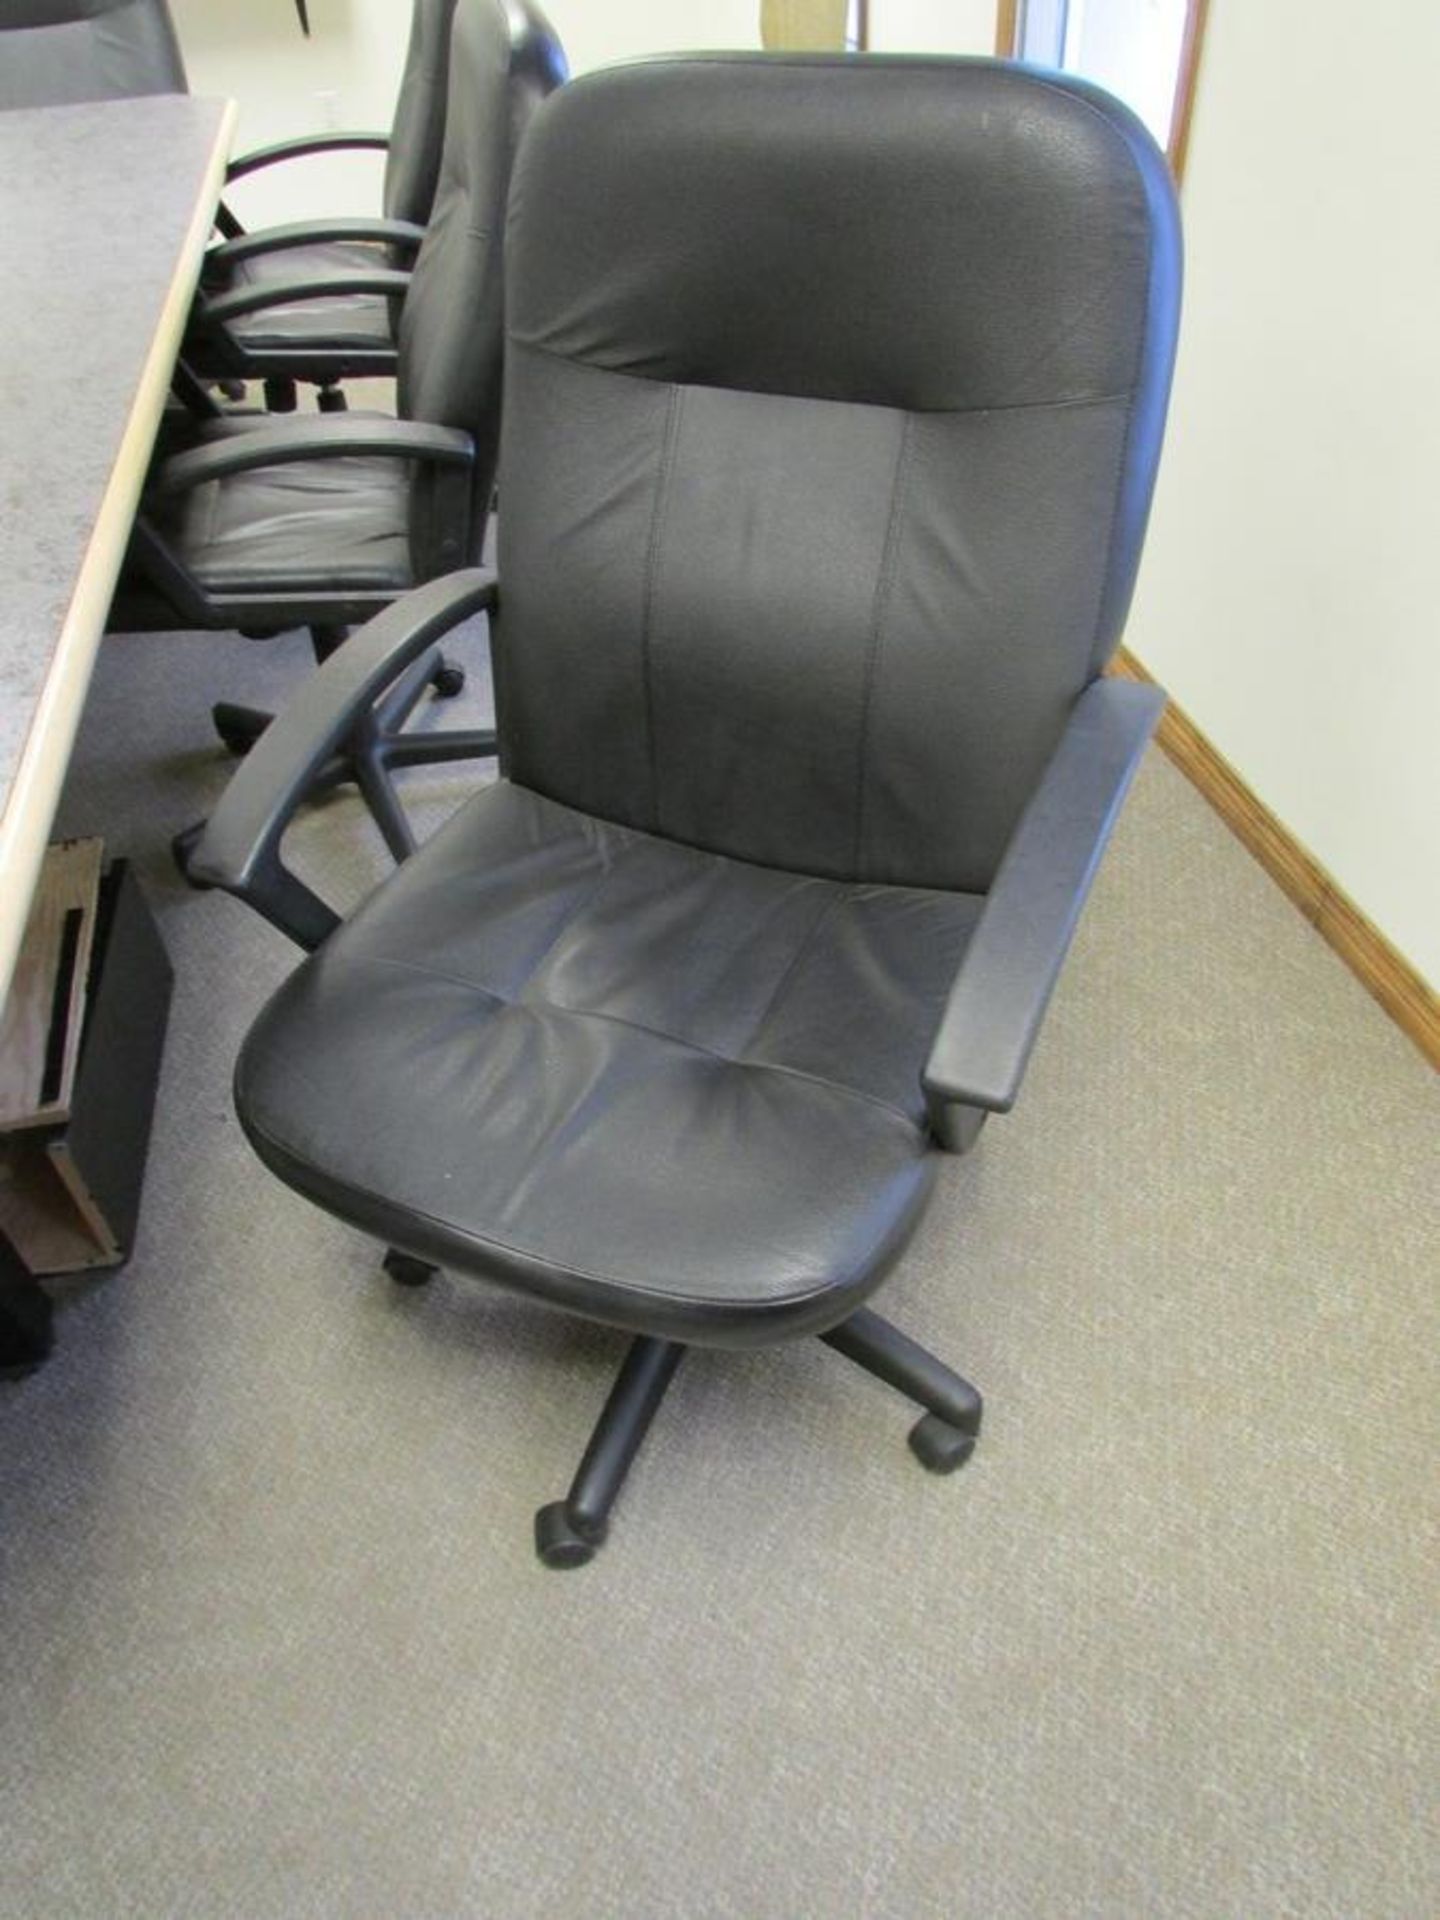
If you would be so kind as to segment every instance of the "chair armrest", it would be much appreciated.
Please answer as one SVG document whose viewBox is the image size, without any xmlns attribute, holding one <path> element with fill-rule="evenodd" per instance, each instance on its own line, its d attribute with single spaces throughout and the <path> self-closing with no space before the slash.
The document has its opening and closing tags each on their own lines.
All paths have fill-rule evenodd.
<svg viewBox="0 0 1440 1920">
<path fill-rule="evenodd" d="M 932 1129 L 943 1144 L 963 1151 L 985 1112 L 1008 1112 L 1014 1103 L 1034 1041 L 1119 809 L 1164 704 L 1164 693 L 1153 686 L 1099 679 L 1080 696 L 1054 754 L 1012 835 L 952 988 L 922 1078 Z"/>
<path fill-rule="evenodd" d="M 220 328 L 233 319 L 269 308 L 349 294 L 365 293 L 403 299 L 409 290 L 411 276 L 406 271 L 379 268 L 305 276 L 295 280 L 268 282 L 215 295 L 205 294 L 198 300 L 192 317 L 197 326 L 207 329 Z"/>
<path fill-rule="evenodd" d="M 240 156 L 229 163 L 226 174 L 227 184 L 272 165 L 311 155 L 353 149 L 388 150 L 389 134 L 372 132 L 328 131 L 285 140 Z"/>
<path fill-rule="evenodd" d="M 424 238 L 425 228 L 410 222 L 357 216 L 288 223 L 244 234 L 208 250 L 205 257 L 206 272 L 214 268 L 226 269 L 256 256 L 337 241 L 357 241 L 417 250 Z"/>
<path fill-rule="evenodd" d="M 210 817 L 188 864 L 192 877 L 238 896 L 308 952 L 320 945 L 339 923 L 339 916 L 281 863 L 280 846 L 287 825 L 316 777 L 364 715 L 395 680 L 448 630 L 477 611 L 494 608 L 498 588 L 493 572 L 475 568 L 444 577 L 411 592 L 358 630 L 311 676 L 250 749 Z"/>
<path fill-rule="evenodd" d="M 432 465 L 469 468 L 474 463 L 474 442 L 465 431 L 421 422 L 358 414 L 333 414 L 293 419 L 268 417 L 248 431 L 209 441 L 168 458 L 153 473 L 147 490 L 152 498 L 167 498 L 206 482 L 253 469 L 305 460 L 372 454 L 426 462 Z"/>
</svg>

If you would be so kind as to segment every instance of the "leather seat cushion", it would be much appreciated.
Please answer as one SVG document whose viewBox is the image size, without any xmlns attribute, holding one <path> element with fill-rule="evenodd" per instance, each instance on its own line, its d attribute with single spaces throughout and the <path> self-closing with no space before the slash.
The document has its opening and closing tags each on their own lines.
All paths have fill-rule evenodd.
<svg viewBox="0 0 1440 1920">
<path fill-rule="evenodd" d="M 761 868 L 597 820 L 504 781 L 481 791 L 284 985 L 253 1028 L 236 1069 L 237 1110 L 259 1154 L 284 1180 L 324 1207 L 393 1244 L 611 1324 L 681 1340 L 740 1346 L 822 1329 L 854 1310 L 902 1248 L 926 1196 L 934 1156 L 925 1125 L 919 1077 L 948 987 L 981 905 L 977 896 L 817 879 Z"/>
<path fill-rule="evenodd" d="M 396 347 L 387 298 L 370 294 L 338 294 L 243 315 L 226 324 L 232 333 L 252 352 L 324 348 L 394 353 Z M 390 269 L 395 264 L 387 248 L 360 242 L 328 242 L 257 255 L 236 265 L 230 285 L 235 290 L 328 275 Z"/>
<path fill-rule="evenodd" d="M 188 569 L 212 592 L 403 591 L 413 583 L 408 525 L 411 462 L 382 456 L 346 456 L 330 460 L 301 461 L 257 469 L 206 483 L 168 499 L 147 502 L 146 511 Z M 235 415 L 206 425 L 197 442 L 264 428 L 265 415 Z"/>
</svg>

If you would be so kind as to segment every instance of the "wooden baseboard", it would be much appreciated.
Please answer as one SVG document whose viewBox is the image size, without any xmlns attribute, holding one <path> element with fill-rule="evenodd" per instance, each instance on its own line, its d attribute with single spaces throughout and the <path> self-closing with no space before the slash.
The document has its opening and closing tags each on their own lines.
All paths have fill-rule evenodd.
<svg viewBox="0 0 1440 1920">
<path fill-rule="evenodd" d="M 1440 1067 L 1440 998 L 1304 847 L 1264 805 L 1182 709 L 1169 702 L 1156 734 L 1157 742 L 1370 993 L 1434 1066 Z M 1153 677 L 1133 655 L 1122 647 L 1110 670 L 1119 676 L 1153 684 Z"/>
</svg>

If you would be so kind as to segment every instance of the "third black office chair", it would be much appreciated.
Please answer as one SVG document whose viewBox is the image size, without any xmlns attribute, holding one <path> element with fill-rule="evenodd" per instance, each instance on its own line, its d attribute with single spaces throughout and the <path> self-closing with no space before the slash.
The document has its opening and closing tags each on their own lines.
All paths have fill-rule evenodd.
<svg viewBox="0 0 1440 1920">
<path fill-rule="evenodd" d="M 269 408 L 284 412 L 294 408 L 296 381 L 315 383 L 323 408 L 344 408 L 339 382 L 355 376 L 393 375 L 397 369 L 396 325 L 407 272 L 413 263 L 434 205 L 444 136 L 454 0 L 413 0 L 411 31 L 390 133 L 315 133 L 259 150 L 232 164 L 226 178 L 231 183 L 292 159 L 349 148 L 382 148 L 386 153 L 381 218 L 341 217 L 246 232 L 226 209 L 220 219 L 227 238 L 207 254 L 201 296 L 185 349 L 186 360 L 199 375 L 217 379 L 264 380 Z M 515 68 L 548 75 L 543 91 L 565 79 L 564 56 L 550 23 L 529 0 L 506 0 Z"/>
<path fill-rule="evenodd" d="M 500 584 L 481 574 L 429 585 L 355 636 L 263 739 L 223 800 L 198 855 L 200 868 L 314 949 L 257 1020 L 237 1065 L 236 1104 L 251 1143 L 281 1180 L 391 1246 L 395 1277 L 421 1281 L 432 1262 L 629 1332 L 634 1340 L 569 1496 L 539 1514 L 536 1545 L 550 1566 L 593 1555 L 629 1463 L 687 1347 L 745 1348 L 813 1335 L 920 1403 L 913 1451 L 936 1472 L 970 1456 L 981 1415 L 975 1390 L 865 1304 L 905 1249 L 946 1148 L 964 1148 L 988 1113 L 1008 1111 L 1097 861 L 1159 708 L 1154 690 L 1101 677 L 1126 615 L 1159 451 L 1178 309 L 1178 232 L 1165 160 L 1133 115 L 1091 87 L 990 62 L 719 56 L 640 64 L 582 78 L 537 115 L 511 194 Z M 503 771 L 343 924 L 281 865 L 279 840 L 295 797 L 353 724 L 454 617 L 491 606 Z M 1074 1089 L 1075 1125 L 1095 1125 L 1090 1096 Z"/>
</svg>

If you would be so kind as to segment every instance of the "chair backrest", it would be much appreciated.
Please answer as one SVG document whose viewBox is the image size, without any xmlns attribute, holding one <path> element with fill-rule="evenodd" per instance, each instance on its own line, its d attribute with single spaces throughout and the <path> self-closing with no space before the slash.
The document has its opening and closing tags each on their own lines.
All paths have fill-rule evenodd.
<svg viewBox="0 0 1440 1920">
<path fill-rule="evenodd" d="M 540 10 L 526 0 L 457 0 L 454 11 L 444 143 L 434 203 L 399 323 L 397 407 L 403 417 L 462 428 L 476 438 L 478 542 L 492 489 L 498 440 L 503 342 L 502 240 L 508 187 L 518 143 L 541 100 L 566 79 L 565 59 L 557 37 Z M 414 538 L 422 544 L 432 523 L 426 486 L 415 488 Z"/>
<path fill-rule="evenodd" d="M 424 225 L 429 219 L 437 181 L 444 135 L 452 20 L 456 0 L 413 0 L 410 36 L 391 129 L 384 176 L 383 210 L 386 217 Z"/>
<path fill-rule="evenodd" d="M 897 57 L 697 55 L 615 68 L 580 79 L 545 106 L 527 140 L 511 187 L 500 532 L 501 611 L 494 629 L 502 763 L 514 780 L 602 816 L 755 862 L 846 879 L 983 890 L 1073 704 L 1116 646 L 1133 584 L 1161 441 L 1177 321 L 1181 257 L 1174 197 L 1164 159 L 1133 114 L 1092 86 L 993 62 Z"/>
<path fill-rule="evenodd" d="M 165 0 L 0 0 L 0 109 L 49 106 L 159 93 L 186 93 L 188 86 L 179 45 Z"/>
</svg>

